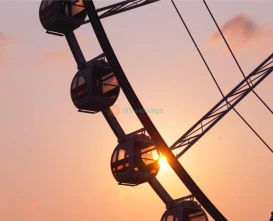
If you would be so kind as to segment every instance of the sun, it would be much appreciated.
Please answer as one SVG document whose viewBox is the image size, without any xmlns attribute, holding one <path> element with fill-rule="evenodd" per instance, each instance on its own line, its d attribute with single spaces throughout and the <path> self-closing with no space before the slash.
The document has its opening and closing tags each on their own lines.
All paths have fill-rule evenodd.
<svg viewBox="0 0 273 221">
<path fill-rule="evenodd" d="M 167 160 L 165 156 L 161 156 L 159 161 L 160 165 L 160 168 L 165 168 L 169 165 L 168 164 Z"/>
</svg>

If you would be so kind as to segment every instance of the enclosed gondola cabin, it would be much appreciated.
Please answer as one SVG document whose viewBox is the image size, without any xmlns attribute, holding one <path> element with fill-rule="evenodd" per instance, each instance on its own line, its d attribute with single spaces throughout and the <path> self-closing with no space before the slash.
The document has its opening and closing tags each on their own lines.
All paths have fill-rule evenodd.
<svg viewBox="0 0 273 221">
<path fill-rule="evenodd" d="M 126 185 L 138 185 L 147 182 L 156 176 L 159 170 L 159 153 L 156 149 L 154 144 L 150 137 L 144 134 L 133 134 L 124 141 L 119 144 L 115 149 L 112 155 L 111 162 L 111 168 L 113 175 L 119 184 Z"/>
<path fill-rule="evenodd" d="M 206 214 L 199 204 L 196 202 L 192 200 L 184 200 L 176 204 L 175 208 L 174 208 L 167 210 L 166 210 L 161 219 L 161 221 L 208 221 L 208 218 Z"/>
<path fill-rule="evenodd" d="M 43 0 L 40 6 L 39 15 L 42 26 L 48 31 L 61 33 L 63 34 L 68 33 L 76 29 L 81 26 L 85 19 L 87 14 L 84 8 L 82 0 L 75 1 L 67 0 Z"/>
<path fill-rule="evenodd" d="M 113 105 L 118 97 L 120 89 L 119 85 L 116 78 L 107 61 L 100 59 L 93 59 L 87 63 L 85 68 L 79 71 L 75 76 L 72 82 L 71 87 L 71 97 L 74 104 L 80 111 L 91 113 L 95 113 L 103 110 Z"/>
</svg>

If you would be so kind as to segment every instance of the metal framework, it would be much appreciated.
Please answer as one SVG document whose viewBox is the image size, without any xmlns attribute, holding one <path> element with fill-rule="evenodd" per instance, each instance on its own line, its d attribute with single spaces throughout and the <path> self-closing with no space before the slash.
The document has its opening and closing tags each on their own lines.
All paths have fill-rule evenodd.
<svg viewBox="0 0 273 221">
<path fill-rule="evenodd" d="M 128 0 L 124 1 L 107 6 L 100 8 L 96 9 L 97 14 L 98 12 L 98 17 L 101 19 L 117 14 L 127 11 L 143 6 L 159 1 L 160 0 Z M 91 21 L 88 20 L 84 21 L 84 25 L 85 24 L 90 22 Z"/>
<path fill-rule="evenodd" d="M 203 0 L 203 2 L 214 22 L 225 43 L 233 58 L 236 64 L 244 78 L 246 77 L 239 63 L 232 50 L 223 33 L 216 20 L 213 15 L 213 14 L 205 0 Z M 271 109 L 263 100 L 253 89 L 252 91 L 253 93 L 262 103 L 269 111 L 272 115 L 273 113 L 273 111 Z"/>
<path fill-rule="evenodd" d="M 194 144 L 203 136 L 237 104 L 249 93 L 270 74 L 272 73 L 273 69 L 273 64 L 272 66 L 273 58 L 273 53 L 268 58 L 251 73 L 230 92 L 194 125 L 183 135 L 170 147 L 172 150 L 183 147 L 185 148 L 175 157 L 179 158 Z M 269 146 L 265 143 L 269 149 Z"/>
<path fill-rule="evenodd" d="M 127 0 L 115 4 L 100 8 L 96 10 L 98 14 L 100 19 L 108 17 L 119 13 L 123 12 L 140 7 L 145 5 L 159 1 L 160 0 Z"/>
<path fill-rule="evenodd" d="M 227 220 L 221 213 L 206 196 L 190 176 L 177 159 L 161 136 L 160 134 L 149 117 L 147 113 L 135 113 L 144 127 L 158 148 L 161 153 L 166 156 L 170 165 L 179 178 L 205 209 L 214 219 L 220 221 Z M 106 34 L 103 27 L 94 5 L 93 1 L 83 0 L 84 5 L 94 31 L 102 49 L 111 67 L 116 75 L 118 81 L 124 93 L 133 109 L 144 109 L 129 82 L 114 52 Z"/>
<path fill-rule="evenodd" d="M 108 124 L 111 128 L 118 140 L 118 142 L 122 142 L 126 136 L 130 136 L 132 134 L 131 132 L 130 134 L 126 134 L 121 126 L 112 112 L 110 108 L 106 108 L 108 109 L 103 110 L 102 113 Z M 86 61 L 86 60 L 79 45 L 74 33 L 72 32 L 70 33 L 65 35 L 68 44 L 70 48 L 75 60 L 78 65 L 78 69 L 83 68 L 85 67 Z M 153 179 L 152 179 L 148 182 L 149 184 L 166 206 L 167 208 L 171 208 L 172 207 L 176 204 L 177 200 L 173 200 L 172 198 L 156 178 L 155 176 Z M 144 133 L 146 132 L 144 128 L 143 128 L 133 132 L 134 133 Z M 93 59 L 105 59 L 105 55 L 101 54 Z M 90 114 L 90 112 L 79 110 L 79 112 L 88 113 Z"/>
<path fill-rule="evenodd" d="M 202 59 L 204 63 L 214 82 L 222 96 L 224 98 L 225 96 L 221 88 L 216 79 L 209 66 L 202 53 L 188 27 L 181 14 L 173 0 L 171 0 L 172 3 L 176 11 L 179 16 L 181 21 L 186 29 L 199 54 Z M 235 108 L 232 108 L 234 111 L 252 131 L 267 147 L 273 154 L 273 149 L 270 148 L 270 147 L 263 139 L 255 130 L 246 120 Z M 225 41 L 233 57 L 242 73 L 244 77 L 245 79 L 246 77 L 241 68 L 238 62 L 228 44 L 227 41 Z M 253 89 L 252 91 L 259 99 L 265 106 L 271 113 L 271 109 L 269 107 Z M 222 32 L 217 24 L 218 29 L 221 34 Z M 221 36 L 225 39 L 223 35 Z M 212 15 L 213 19 L 215 18 Z M 215 23 L 217 22 L 214 19 Z"/>
<path fill-rule="evenodd" d="M 154 142 L 160 152 L 167 157 L 169 164 L 180 179 L 192 194 L 210 215 L 214 219 L 218 221 L 223 221 L 227 220 L 206 196 L 193 180 L 177 159 L 181 156 L 224 116 L 263 80 L 273 71 L 273 67 L 272 62 L 273 54 L 260 65 L 246 78 L 239 84 L 217 104 L 176 142 L 169 148 L 159 133 L 146 112 L 142 113 L 136 112 L 136 114 L 144 128 L 135 132 L 147 131 L 151 138 Z M 155 2 L 160 0 L 130 0 L 124 1 L 101 8 L 96 9 L 92 0 L 83 0 L 84 7 L 88 15 L 89 19 L 83 23 L 91 23 L 104 54 L 97 57 L 99 59 L 106 58 L 110 65 L 126 97 L 134 110 L 140 109 L 144 109 L 129 82 L 113 50 L 106 34 L 100 20 L 107 17 L 136 8 Z M 76 38 L 73 32 L 65 34 L 66 38 L 79 69 L 85 68 L 86 61 L 79 46 Z M 152 188 L 167 206 L 171 206 L 186 198 L 182 198 L 173 200 L 156 178 L 148 182 Z M 122 140 L 126 135 L 122 128 L 109 108 L 102 111 L 105 118 L 118 139 Z M 183 147 L 185 148 L 176 156 L 172 152 L 172 150 Z M 73 1 L 75 5 L 78 1 Z"/>
</svg>

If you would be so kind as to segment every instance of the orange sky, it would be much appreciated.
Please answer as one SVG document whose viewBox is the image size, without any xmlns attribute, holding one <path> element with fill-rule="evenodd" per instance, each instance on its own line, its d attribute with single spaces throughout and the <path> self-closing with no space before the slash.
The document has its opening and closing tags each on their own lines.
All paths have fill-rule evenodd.
<svg viewBox="0 0 273 221">
<path fill-rule="evenodd" d="M 91 221 L 95 220 L 130 221 L 159 220 L 165 209 L 163 204 L 148 185 L 144 184 L 134 188 L 118 186 L 112 176 L 110 169 L 110 158 L 117 141 L 101 113 L 91 115 L 78 113 L 72 103 L 69 92 L 70 84 L 76 71 L 76 65 L 64 38 L 47 35 L 41 26 L 38 17 L 39 1 L 1 1 L 0 13 L 4 19 L 0 19 L 0 62 L 1 78 L 0 97 L 2 101 L 1 115 L 0 158 L 0 221 Z M 212 107 L 221 97 L 169 1 L 161 1 L 102 21 L 122 66 L 144 107 L 163 109 L 163 114 L 150 114 L 151 118 L 166 141 L 170 145 Z M 180 161 L 192 177 L 209 198 L 229 220 L 268 220 L 273 209 L 273 166 L 272 155 L 235 114 L 231 111 L 227 116 L 185 154 Z M 273 52 L 272 36 L 273 30 L 272 11 L 273 1 L 222 1 L 208 1 L 220 25 L 226 30 L 227 36 L 246 75 Z M 201 1 L 179 1 L 177 4 L 225 93 L 229 92 L 242 78 L 232 59 L 215 33 L 216 29 Z M 238 105 L 237 109 L 263 137 L 273 147 L 272 131 L 273 117 L 251 93 Z M 102 52 L 89 24 L 76 31 L 87 60 L 96 56 Z M 169 168 L 163 168 L 157 177 L 173 197 L 180 197 L 190 194 Z M 272 89 L 273 76 L 270 76 L 255 89 L 263 99 L 273 108 Z M 117 117 L 122 126 L 127 133 L 139 129 L 141 125 L 133 114 L 120 113 Z M 121 109 L 130 107 L 122 92 L 116 103 Z M 111 1 L 96 2 L 96 5 L 108 5 Z M 234 28 L 242 30 L 238 33 Z"/>
</svg>

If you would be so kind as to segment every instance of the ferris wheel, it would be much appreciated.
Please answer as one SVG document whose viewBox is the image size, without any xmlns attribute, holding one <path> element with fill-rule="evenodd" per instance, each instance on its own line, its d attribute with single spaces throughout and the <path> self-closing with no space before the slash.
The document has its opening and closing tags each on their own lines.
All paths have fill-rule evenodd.
<svg viewBox="0 0 273 221">
<path fill-rule="evenodd" d="M 271 55 L 246 77 L 242 71 L 244 79 L 226 95 L 223 94 L 220 87 L 212 73 L 195 41 L 174 2 L 172 1 L 176 11 L 189 34 L 223 97 L 223 98 L 169 148 L 149 117 L 138 98 L 128 80 L 118 60 L 101 23 L 101 19 L 154 3 L 160 0 L 127 0 L 100 8 L 96 8 L 92 0 L 42 0 L 39 13 L 42 26 L 46 29 L 46 33 L 65 37 L 77 64 L 78 71 L 72 81 L 71 86 L 71 97 L 74 104 L 80 112 L 93 114 L 101 112 L 118 139 L 118 143 L 111 156 L 111 170 L 115 179 L 120 185 L 133 186 L 148 183 L 167 207 L 160 221 L 208 221 L 205 211 L 216 221 L 227 220 L 202 191 L 179 162 L 178 159 L 201 138 L 230 111 L 234 110 L 248 126 L 268 148 L 272 152 L 271 148 L 240 114 L 234 107 L 251 92 L 255 94 L 272 114 L 273 112 L 253 89 L 273 72 L 273 54 Z M 171 167 L 192 195 L 177 199 L 173 199 L 155 177 L 160 169 L 159 160 L 162 156 L 166 156 Z M 112 112 L 110 108 L 116 101 L 119 94 L 121 88 L 143 127 L 132 133 L 126 134 Z M 88 61 L 84 57 L 73 31 L 82 25 L 90 23 L 102 49 L 103 53 Z M 171 150 L 183 149 L 176 156 Z M 205 4 L 218 27 L 217 23 L 204 0 Z M 225 40 L 235 60 L 240 67 L 226 40 Z M 219 30 L 225 39 L 220 29 Z"/>
</svg>

